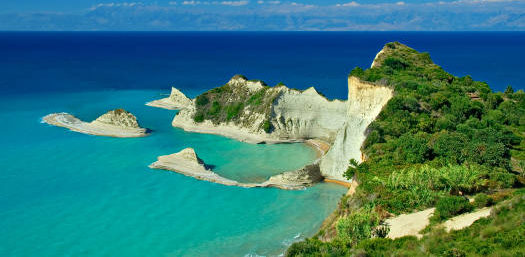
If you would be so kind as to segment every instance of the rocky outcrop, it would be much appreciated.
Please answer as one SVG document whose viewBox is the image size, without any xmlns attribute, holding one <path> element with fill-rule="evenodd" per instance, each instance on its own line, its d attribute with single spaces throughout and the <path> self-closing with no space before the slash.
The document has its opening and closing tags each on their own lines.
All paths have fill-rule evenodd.
<svg viewBox="0 0 525 257">
<path fill-rule="evenodd" d="M 55 113 L 47 115 L 42 118 L 44 122 L 55 126 L 64 127 L 77 132 L 94 135 L 116 137 L 140 137 L 148 135 L 147 130 L 140 127 L 136 117 L 132 114 L 122 109 L 117 109 L 108 112 L 91 122 L 84 122 L 70 114 L 66 113 Z"/>
<path fill-rule="evenodd" d="M 159 156 L 157 161 L 149 165 L 150 168 L 156 169 L 160 169 L 172 171 L 201 180 L 213 182 L 226 185 L 237 185 L 238 182 L 224 178 L 215 173 L 205 165 L 203 161 L 198 157 L 193 148 L 187 148 L 179 152 L 169 155 Z"/>
<path fill-rule="evenodd" d="M 322 173 L 326 178 L 347 181 L 342 175 L 347 168 L 351 158 L 361 162 L 361 146 L 366 138 L 365 132 L 367 128 L 380 112 L 384 106 L 393 95 L 393 90 L 390 88 L 363 81 L 355 77 L 348 77 L 348 94 L 347 109 L 345 123 L 339 131 L 331 148 L 321 161 L 320 165 Z"/>
<path fill-rule="evenodd" d="M 269 186 L 273 186 L 281 188 L 288 188 L 286 189 L 295 188 L 302 188 L 310 186 L 314 184 L 323 180 L 323 177 L 320 172 L 319 165 L 316 163 L 307 165 L 302 168 L 298 170 L 285 172 L 271 177 L 265 182 L 261 183 Z"/>
<path fill-rule="evenodd" d="M 116 109 L 108 112 L 102 115 L 92 122 L 92 124 L 107 125 L 115 126 L 126 129 L 130 128 L 134 129 L 139 127 L 138 121 L 134 115 L 122 109 Z"/>
<path fill-rule="evenodd" d="M 312 87 L 304 91 L 290 89 L 283 85 L 279 85 L 271 88 L 265 87 L 261 81 L 250 81 L 241 76 L 235 76 L 227 84 L 230 90 L 236 91 L 235 97 L 248 98 L 258 93 L 263 94 L 265 99 L 257 108 L 250 108 L 253 106 L 245 105 L 239 116 L 234 120 L 215 122 L 211 120 L 204 120 L 196 123 L 194 119 L 199 107 L 194 102 L 192 106 L 180 111 L 173 120 L 172 125 L 193 132 L 216 134 L 251 143 L 273 143 L 302 141 L 312 138 L 318 138 L 332 143 L 339 129 L 343 125 L 346 115 L 346 106 L 344 101 L 336 100 L 331 101 L 322 96 Z M 225 102 L 231 102 L 239 99 L 226 99 Z M 264 123 L 268 121 L 268 129 L 264 128 Z"/>
<path fill-rule="evenodd" d="M 314 184 L 322 180 L 318 164 L 314 164 L 308 165 L 298 170 L 285 172 L 271 177 L 266 181 L 262 183 L 243 183 L 233 180 L 225 178 L 214 172 L 206 166 L 202 160 L 198 157 L 193 148 L 187 148 L 177 153 L 163 156 L 159 156 L 157 161 L 148 166 L 152 168 L 172 171 L 201 180 L 212 182 L 229 186 L 236 186 L 248 188 L 261 187 L 273 187 L 290 190 L 301 189 Z"/>
<path fill-rule="evenodd" d="M 171 92 L 169 97 L 164 98 L 146 103 L 146 105 L 154 107 L 162 108 L 172 110 L 178 110 L 190 107 L 192 104 L 192 100 L 189 98 L 176 88 L 172 87 Z"/>
</svg>

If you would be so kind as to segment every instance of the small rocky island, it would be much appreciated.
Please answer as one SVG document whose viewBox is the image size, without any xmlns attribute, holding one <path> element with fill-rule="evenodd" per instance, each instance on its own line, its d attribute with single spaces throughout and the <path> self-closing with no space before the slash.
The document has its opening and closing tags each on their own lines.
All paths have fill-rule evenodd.
<svg viewBox="0 0 525 257">
<path fill-rule="evenodd" d="M 140 127 L 136 117 L 134 115 L 123 109 L 116 109 L 108 112 L 91 122 L 85 122 L 68 113 L 55 113 L 44 116 L 43 121 L 48 124 L 61 127 L 64 127 L 76 132 L 93 135 L 115 137 L 142 137 L 148 135 L 147 129 Z"/>
<path fill-rule="evenodd" d="M 233 180 L 225 178 L 214 172 L 205 164 L 203 160 L 198 157 L 193 148 L 186 148 L 179 152 L 169 155 L 159 156 L 157 161 L 149 165 L 150 168 L 167 170 L 172 171 L 201 180 L 207 181 L 230 186 L 236 186 L 249 188 L 258 187 L 273 187 L 290 190 L 301 189 L 316 183 L 322 181 L 323 177 L 320 172 L 318 165 L 314 164 L 307 165 L 300 169 L 294 171 L 290 171 L 270 177 L 267 181 L 260 183 L 243 183 Z"/>
</svg>

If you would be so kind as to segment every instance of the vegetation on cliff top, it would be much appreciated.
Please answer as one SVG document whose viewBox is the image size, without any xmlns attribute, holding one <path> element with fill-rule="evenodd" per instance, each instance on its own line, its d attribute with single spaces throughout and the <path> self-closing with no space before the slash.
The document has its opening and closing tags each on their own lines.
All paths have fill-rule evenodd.
<svg viewBox="0 0 525 257">
<path fill-rule="evenodd" d="M 245 85 L 228 83 L 222 86 L 210 90 L 196 97 L 196 106 L 197 110 L 193 117 L 195 122 L 202 122 L 205 120 L 210 120 L 215 124 L 231 122 L 242 125 L 243 123 L 250 124 L 256 121 L 249 118 L 257 119 L 257 115 L 264 117 L 263 121 L 260 125 L 263 130 L 268 133 L 272 130 L 270 119 L 271 106 L 278 94 L 278 91 L 271 88 L 261 81 L 248 81 L 243 75 L 237 75 L 232 79 L 243 79 L 247 83 L 251 82 L 256 83 L 258 82 L 262 84 L 262 88 L 255 90 L 251 90 Z M 243 112 L 248 112 L 251 114 L 242 119 L 241 118 Z"/>
<path fill-rule="evenodd" d="M 374 122 L 369 126 L 367 138 L 361 148 L 367 158 L 363 163 L 352 162 L 346 174 L 347 178 L 354 177 L 361 183 L 353 197 L 343 197 L 332 221 L 325 224 L 314 238 L 292 245 L 287 254 L 291 256 L 342 256 L 357 253 L 373 256 L 389 255 L 397 250 L 400 255 L 411 253 L 462 256 L 466 254 L 494 254 L 507 249 L 506 253 L 514 253 L 524 246 L 523 239 L 504 238 L 500 240 L 492 234 L 484 238 L 473 236 L 474 232 L 432 232 L 426 240 L 420 241 L 414 238 L 394 240 L 368 238 L 383 235 L 381 221 L 389 216 L 435 206 L 437 210 L 431 221 L 436 223 L 473 208 L 463 195 L 486 194 L 478 197 L 485 204 L 501 201 L 506 188 L 520 187 L 524 184 L 525 148 L 523 137 L 525 130 L 525 94 L 522 90 L 515 92 L 509 87 L 504 93 L 492 92 L 486 83 L 475 81 L 469 76 L 457 77 L 446 72 L 432 61 L 428 53 L 420 53 L 402 44 L 396 42 L 387 44 L 374 67 L 366 70 L 355 68 L 350 75 L 374 83 L 392 87 L 395 93 Z M 504 228 L 512 235 L 523 232 L 523 216 L 513 209 L 504 213 L 516 222 L 515 227 Z M 473 244 L 488 244 L 484 253 L 466 247 L 469 241 Z M 491 229 L 487 220 L 468 230 L 477 231 Z M 429 243 L 437 244 L 431 247 L 448 251 L 436 252 L 428 247 Z M 523 210 L 523 200 L 516 200 L 517 208 Z M 330 243 L 321 242 L 319 238 L 332 239 Z M 491 219 L 499 221 L 501 217 L 497 216 Z M 447 240 L 458 240 L 455 244 Z"/>
</svg>

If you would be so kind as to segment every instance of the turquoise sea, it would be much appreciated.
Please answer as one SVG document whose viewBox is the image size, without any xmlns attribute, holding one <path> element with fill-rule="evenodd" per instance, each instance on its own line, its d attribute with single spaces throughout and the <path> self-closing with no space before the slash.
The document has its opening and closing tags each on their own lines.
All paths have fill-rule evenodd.
<svg viewBox="0 0 525 257">
<path fill-rule="evenodd" d="M 337 185 L 322 183 L 306 190 L 250 189 L 224 186 L 198 180 L 168 171 L 152 170 L 147 167 L 157 156 L 173 153 L 191 147 L 222 176 L 242 181 L 260 181 L 271 175 L 300 167 L 315 159 L 315 151 L 302 144 L 252 145 L 218 136 L 185 132 L 170 125 L 176 112 L 145 106 L 145 102 L 165 96 L 173 84 L 192 97 L 206 90 L 226 83 L 230 77 L 238 73 L 273 84 L 282 81 L 292 87 L 303 89 L 313 85 L 331 98 L 346 98 L 346 75 L 355 66 L 366 67 L 384 43 L 397 40 L 423 51 L 429 51 L 433 59 L 447 70 L 458 75 L 471 74 L 474 79 L 487 81 L 495 90 L 502 90 L 510 84 L 517 89 L 524 89 L 525 33 L 420 33 L 402 32 L 380 33 L 132 33 L 67 33 L 0 32 L 0 156 L 0 256 L 278 256 L 293 242 L 314 234 L 326 216 L 334 210 L 345 188 Z M 153 130 L 152 136 L 141 138 L 111 138 L 86 135 L 41 123 L 41 117 L 51 112 L 69 112 L 84 120 L 91 120 L 113 108 L 125 108 L 137 116 L 142 126 Z"/>
<path fill-rule="evenodd" d="M 216 167 L 216 171 L 225 176 L 243 181 L 254 181 L 287 170 L 298 168 L 314 159 L 316 152 L 302 144 L 260 145 L 247 144 L 213 135 L 187 133 L 170 125 L 175 112 L 144 106 L 145 101 L 160 97 L 159 91 L 145 90 L 119 90 L 60 94 L 43 94 L 14 99 L 1 98 L 0 119 L 5 121 L 0 141 L 3 153 L 0 157 L 2 165 L 0 195 L 0 256 L 219 256 L 278 255 L 292 242 L 314 234 L 323 219 L 332 211 L 345 188 L 330 184 L 321 184 L 307 190 L 293 191 L 274 189 L 248 189 L 212 184 L 168 171 L 152 170 L 147 167 L 157 156 L 176 152 L 186 147 L 194 147 L 202 159 Z M 90 120 L 109 109 L 118 107 L 128 109 L 139 117 L 141 125 L 154 130 L 150 137 L 128 139 L 91 136 L 40 123 L 40 117 L 51 112 L 65 111 L 73 113 L 86 120 Z"/>
</svg>

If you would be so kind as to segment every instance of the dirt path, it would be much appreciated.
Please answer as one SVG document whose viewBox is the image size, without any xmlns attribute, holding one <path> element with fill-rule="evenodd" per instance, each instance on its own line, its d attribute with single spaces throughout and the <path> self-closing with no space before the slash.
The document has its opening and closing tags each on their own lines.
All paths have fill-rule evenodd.
<svg viewBox="0 0 525 257">
<path fill-rule="evenodd" d="M 421 239 L 422 235 L 418 232 L 425 228 L 429 223 L 429 218 L 433 215 L 435 208 L 431 208 L 425 210 L 413 213 L 407 214 L 403 214 L 393 218 L 387 219 L 386 222 L 390 227 L 390 231 L 387 237 L 393 239 L 405 236 L 416 236 Z"/>
<path fill-rule="evenodd" d="M 415 236 L 421 239 L 422 235 L 418 233 L 429 224 L 429 218 L 433 215 L 435 208 L 431 208 L 425 210 L 408 214 L 403 214 L 393 218 L 390 218 L 385 221 L 390 227 L 390 231 L 387 237 L 393 239 L 405 236 Z M 486 207 L 475 211 L 456 216 L 441 224 L 445 229 L 448 232 L 452 230 L 460 230 L 473 224 L 477 220 L 481 218 L 487 217 L 490 215 L 492 208 Z"/>
<path fill-rule="evenodd" d="M 490 215 L 492 208 L 488 207 L 483 208 L 470 213 L 466 213 L 461 215 L 459 215 L 448 220 L 442 224 L 445 228 L 447 232 L 451 230 L 458 230 L 462 229 L 471 225 L 477 220 L 481 218 L 487 217 Z"/>
</svg>

